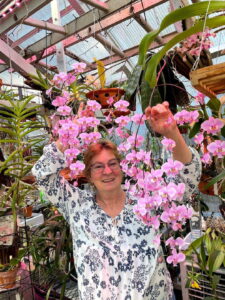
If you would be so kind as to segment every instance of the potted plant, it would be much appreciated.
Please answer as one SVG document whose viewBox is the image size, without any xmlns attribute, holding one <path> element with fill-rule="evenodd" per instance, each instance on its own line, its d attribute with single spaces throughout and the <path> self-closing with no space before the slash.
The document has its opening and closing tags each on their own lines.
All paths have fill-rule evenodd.
<svg viewBox="0 0 225 300">
<path fill-rule="evenodd" d="M 9 263 L 5 264 L 0 264 L 0 285 L 1 289 L 9 289 L 15 286 L 17 279 L 17 275 L 19 268 L 19 264 L 22 259 L 26 254 L 27 249 L 20 249 L 17 254 L 17 257 L 13 258 L 10 259 Z"/>
<path fill-rule="evenodd" d="M 162 21 L 158 29 L 151 32 L 145 35 L 140 44 L 139 48 L 139 52 L 138 65 L 146 69 L 145 78 L 152 88 L 157 85 L 157 77 L 156 73 L 157 67 L 160 61 L 168 51 L 178 43 L 183 41 L 189 37 L 200 32 L 204 32 L 205 28 L 213 29 L 222 26 L 224 23 L 224 15 L 219 15 L 211 17 L 208 16 L 214 12 L 221 11 L 225 9 L 225 5 L 224 1 L 203 1 L 205 2 L 200 2 L 177 9 L 167 15 Z M 201 17 L 196 21 L 194 25 L 189 28 L 178 34 L 162 47 L 160 51 L 153 55 L 149 61 L 146 60 L 146 55 L 149 48 L 151 44 L 154 40 L 164 29 L 178 21 L 184 20 L 195 16 Z"/>
<path fill-rule="evenodd" d="M 69 279 L 73 279 L 75 281 L 74 285 L 76 285 L 76 276 L 73 261 L 73 253 L 72 240 L 69 227 L 66 221 L 58 212 L 56 214 L 56 208 L 50 206 L 48 209 L 47 219 L 41 226 L 37 227 L 31 237 L 29 249 L 31 255 L 33 259 L 34 270 L 33 270 L 31 275 L 34 286 L 37 299 L 45 299 L 47 294 L 50 298 L 48 299 L 68 299 L 64 296 L 66 283 Z M 56 292 L 55 288 L 60 286 L 61 292 Z"/>
<path fill-rule="evenodd" d="M 127 94 L 132 95 L 136 88 L 140 78 L 140 74 L 144 72 L 144 78 L 143 89 L 145 96 L 142 100 L 143 110 L 146 102 L 151 105 L 155 101 L 161 102 L 160 96 L 156 94 L 157 90 L 161 84 L 159 80 L 162 74 L 164 69 L 169 63 L 165 54 L 180 42 L 179 49 L 183 51 L 184 55 L 188 55 L 191 51 L 200 51 L 196 54 L 200 54 L 201 49 L 206 45 L 210 45 L 208 38 L 210 34 L 208 30 L 221 26 L 224 22 L 224 15 L 219 15 L 210 17 L 211 13 L 225 9 L 225 5 L 224 1 L 205 1 L 186 6 L 176 10 L 168 14 L 162 21 L 158 29 L 146 34 L 142 40 L 139 47 L 139 56 L 138 63 L 134 71 L 130 80 L 130 87 Z M 225 132 L 224 121 L 218 119 L 222 119 L 224 114 L 220 100 L 215 98 L 215 92 L 213 98 L 211 93 L 210 101 L 202 103 L 197 102 L 198 106 L 194 107 L 187 102 L 181 106 L 178 113 L 175 117 L 179 125 L 188 129 L 189 137 L 193 138 L 198 132 L 200 137 L 195 139 L 199 141 L 202 136 L 202 141 L 198 144 L 197 149 L 202 152 L 201 144 L 203 140 L 207 140 L 208 136 L 211 140 L 211 145 L 207 145 L 207 154 L 202 153 L 205 169 L 209 169 L 209 160 L 212 160 L 212 169 L 217 170 L 217 173 L 212 175 L 213 179 L 210 184 L 220 183 L 219 193 L 224 193 L 224 161 L 223 163 L 224 150 L 217 155 L 212 151 L 212 147 L 220 145 L 221 150 L 224 148 L 224 140 Z M 171 40 L 158 52 L 149 58 L 148 49 L 151 44 L 159 33 L 170 25 L 177 21 L 183 20 L 196 16 L 200 17 L 191 27 L 178 34 Z M 211 118 L 220 123 L 218 130 L 214 134 L 202 128 L 210 122 Z M 193 115 L 188 117 L 182 109 L 183 107 Z M 199 36 L 204 37 L 200 44 Z M 196 42 L 191 42 L 186 39 L 192 39 Z M 187 122 L 183 122 L 182 118 L 186 118 Z M 202 94 L 196 98 L 202 99 Z M 193 114 L 198 114 L 196 120 Z M 164 88 L 168 83 L 164 82 Z M 206 157 L 208 157 L 208 162 L 205 161 Z M 189 76 L 194 78 L 194 74 Z M 164 65 L 161 63 L 164 59 Z M 180 85 L 177 87 L 183 89 Z M 148 97 L 151 92 L 151 98 Z M 193 72 L 198 72 L 198 70 Z"/>
<path fill-rule="evenodd" d="M 108 101 L 110 98 L 113 99 L 114 103 L 120 99 L 125 93 L 126 92 L 122 89 L 117 87 L 114 87 L 115 82 L 113 82 L 110 86 L 106 87 L 106 78 L 105 73 L 106 71 L 103 62 L 98 60 L 95 60 L 96 64 L 97 64 L 98 78 L 100 82 L 100 88 L 89 92 L 86 95 L 88 99 L 94 100 L 98 101 L 101 105 L 103 109 L 108 108 L 112 105 Z"/>
<path fill-rule="evenodd" d="M 6 91 L 0 94 L 0 132 L 5 134 L 5 138 L 0 140 L 0 145 L 10 145 L 10 151 L 5 153 L 5 160 L 0 163 L 0 171 L 4 170 L 4 174 L 10 178 L 10 184 L 4 188 L 1 198 L 0 204 L 2 208 L 10 208 L 12 216 L 11 215 L 12 230 L 10 234 L 12 240 L 8 246 L 3 242 L 0 246 L 0 264 L 4 265 L 10 263 L 12 256 L 13 260 L 18 258 L 18 250 L 20 246 L 17 223 L 17 217 L 21 208 L 25 206 L 25 199 L 35 188 L 34 184 L 26 182 L 26 176 L 29 174 L 34 162 L 38 159 L 39 155 L 32 153 L 33 147 L 43 141 L 43 136 L 37 134 L 39 129 L 43 128 L 42 122 L 37 119 L 34 119 L 40 106 L 35 104 L 31 104 L 32 96 L 25 97 L 21 100 L 18 99 L 17 95 L 10 91 Z M 10 223 L 5 226 L 9 227 Z M 3 216 L 7 218 L 11 216 Z M 30 136 L 34 133 L 34 136 Z M 3 148 L 7 150 L 4 146 Z"/>
<path fill-rule="evenodd" d="M 192 242 L 189 246 L 185 253 L 189 260 L 192 261 L 192 267 L 188 274 L 187 282 L 185 287 L 190 287 L 201 290 L 206 284 L 206 280 L 209 280 L 209 284 L 211 289 L 208 289 L 208 296 L 203 299 L 212 300 L 220 299 L 218 294 L 217 285 L 219 284 L 221 277 L 218 272 L 221 267 L 225 267 L 224 259 L 225 257 L 225 247 L 224 232 L 219 231 L 217 226 L 217 228 L 208 228 L 204 234 L 200 237 Z"/>
</svg>

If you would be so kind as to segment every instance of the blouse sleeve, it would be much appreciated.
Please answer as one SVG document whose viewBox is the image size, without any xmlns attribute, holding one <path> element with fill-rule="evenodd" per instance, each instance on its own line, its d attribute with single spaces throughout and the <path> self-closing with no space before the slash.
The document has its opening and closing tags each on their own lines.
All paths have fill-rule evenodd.
<svg viewBox="0 0 225 300">
<path fill-rule="evenodd" d="M 55 205 L 63 215 L 65 219 L 69 222 L 69 216 L 72 210 L 78 209 L 81 204 L 82 200 L 85 199 L 85 191 L 79 189 L 75 187 L 68 183 L 59 173 L 66 165 L 64 155 L 58 149 L 54 143 L 46 146 L 44 149 L 43 155 L 41 157 L 37 162 L 32 169 L 32 171 L 37 180 L 38 186 L 39 184 L 39 189 L 43 191 L 47 199 Z"/>
<path fill-rule="evenodd" d="M 184 165 L 184 167 L 181 171 L 179 175 L 174 178 L 169 178 L 170 183 L 172 181 L 176 183 L 184 183 L 185 185 L 185 189 L 184 200 L 188 200 L 191 196 L 196 188 L 198 187 L 198 183 L 199 183 L 202 171 L 202 165 L 201 160 L 199 154 L 195 148 L 189 147 L 192 153 L 192 159 L 190 163 Z"/>
</svg>

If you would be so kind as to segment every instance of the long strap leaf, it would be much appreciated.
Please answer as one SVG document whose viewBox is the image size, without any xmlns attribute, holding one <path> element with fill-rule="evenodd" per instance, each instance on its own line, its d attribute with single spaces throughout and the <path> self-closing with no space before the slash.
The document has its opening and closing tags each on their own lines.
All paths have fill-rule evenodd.
<svg viewBox="0 0 225 300">
<path fill-rule="evenodd" d="M 167 15 L 162 21 L 160 26 L 158 30 L 153 31 L 145 35 L 140 44 L 139 49 L 139 53 L 138 64 L 140 65 L 144 65 L 145 61 L 145 56 L 151 44 L 154 40 L 156 36 L 160 34 L 161 31 L 178 21 L 186 19 L 192 17 L 197 16 L 201 16 L 206 14 L 206 12 L 211 13 L 225 9 L 225 1 L 206 1 L 202 2 L 199 2 L 176 10 Z M 220 24 L 223 25 L 225 24 Z"/>
<path fill-rule="evenodd" d="M 153 56 L 147 64 L 147 70 L 146 68 L 145 78 L 147 82 L 149 82 L 150 86 L 153 87 L 156 85 L 156 72 L 157 66 L 162 58 L 166 53 L 166 52 L 178 43 L 186 38 L 191 35 L 201 31 L 203 29 L 204 21 L 199 21 L 196 25 L 185 31 L 179 34 L 169 41 L 158 53 Z M 225 24 L 225 16 L 219 16 L 206 20 L 206 26 L 210 28 L 215 28 L 221 26 Z"/>
</svg>

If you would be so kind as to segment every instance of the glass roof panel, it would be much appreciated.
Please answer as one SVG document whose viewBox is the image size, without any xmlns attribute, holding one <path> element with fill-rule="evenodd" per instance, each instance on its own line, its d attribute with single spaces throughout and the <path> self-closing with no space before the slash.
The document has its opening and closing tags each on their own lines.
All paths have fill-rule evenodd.
<svg viewBox="0 0 225 300">
<path fill-rule="evenodd" d="M 101 59 L 110 55 L 103 45 L 93 38 L 91 37 L 83 41 L 82 41 L 70 47 L 68 47 L 68 51 L 69 50 L 81 58 L 90 62 L 94 62 L 93 61 L 94 56 L 96 59 Z"/>
</svg>

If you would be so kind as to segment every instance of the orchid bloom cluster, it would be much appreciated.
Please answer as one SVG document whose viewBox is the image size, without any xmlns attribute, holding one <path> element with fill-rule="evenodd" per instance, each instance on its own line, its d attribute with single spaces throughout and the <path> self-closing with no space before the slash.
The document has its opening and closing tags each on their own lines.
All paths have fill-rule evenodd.
<svg viewBox="0 0 225 300">
<path fill-rule="evenodd" d="M 71 65 L 73 69 L 71 73 L 60 72 L 59 74 L 54 75 L 54 76 L 50 83 L 51 87 L 47 90 L 46 94 L 52 98 L 54 97 L 54 92 L 59 93 L 63 92 L 55 98 L 52 104 L 57 107 L 59 107 L 57 111 L 60 113 L 64 113 L 64 115 L 69 115 L 71 111 L 70 104 L 74 99 L 79 100 L 85 100 L 85 94 L 89 91 L 100 87 L 100 82 L 95 77 L 91 75 L 83 76 L 83 72 L 84 72 L 86 68 L 86 64 L 82 62 L 79 63 L 75 63 Z"/>
<path fill-rule="evenodd" d="M 143 114 L 138 114 L 130 115 L 128 109 L 129 103 L 123 99 L 116 101 L 111 96 L 108 100 L 109 108 L 106 112 L 96 100 L 87 100 L 82 110 L 76 115 L 71 107 L 71 95 L 74 90 L 67 88 L 73 84 L 74 77 L 78 76 L 84 69 L 85 65 L 79 65 L 75 70 L 73 75 L 58 74 L 53 78 L 54 82 L 61 90 L 61 95 L 56 97 L 51 103 L 56 107 L 60 119 L 55 124 L 53 128 L 53 135 L 59 139 L 63 146 L 67 149 L 65 152 L 66 162 L 70 170 L 72 178 L 80 175 L 85 167 L 83 161 L 83 152 L 87 149 L 88 145 L 97 141 L 101 138 L 116 138 L 119 143 L 118 149 L 122 156 L 121 167 L 126 176 L 125 187 L 131 195 L 138 199 L 138 202 L 134 209 L 135 214 L 146 224 L 154 229 L 156 233 L 154 243 L 160 244 L 161 232 L 164 228 L 168 228 L 172 229 L 170 237 L 166 240 L 166 244 L 171 250 L 171 255 L 167 257 L 167 262 L 176 265 L 185 259 L 185 255 L 181 251 L 184 242 L 181 237 L 175 238 L 182 230 L 187 220 L 192 217 L 192 209 L 182 202 L 185 190 L 185 183 L 179 183 L 175 184 L 171 179 L 179 174 L 183 167 L 182 163 L 171 158 L 159 164 L 157 159 L 154 158 L 154 150 L 144 149 L 144 137 L 139 134 L 139 130 L 144 124 L 147 117 Z M 199 116 L 198 112 L 181 111 L 174 116 L 178 124 L 186 124 L 198 121 Z M 213 118 L 202 123 L 202 135 L 205 132 L 216 132 L 216 128 L 221 128 L 221 124 Z M 175 143 L 172 139 L 162 138 L 162 146 L 172 155 Z M 209 151 L 221 155 L 220 147 L 215 150 L 215 146 L 211 145 Z M 105 124 L 110 122 L 112 126 L 110 129 L 106 129 Z M 96 117 L 96 112 L 102 113 L 101 119 Z M 73 98 L 73 101 L 78 101 L 78 99 Z M 200 144 L 201 135 L 198 138 Z M 131 127 L 136 129 L 131 131 Z M 117 117 L 115 112 L 119 113 Z"/>
<path fill-rule="evenodd" d="M 192 35 L 182 42 L 180 46 L 178 47 L 176 47 L 176 51 L 181 53 L 183 56 L 183 60 L 186 60 L 186 55 L 188 54 L 192 55 L 199 56 L 202 50 L 208 50 L 213 44 L 211 40 L 210 41 L 210 37 L 214 37 L 217 35 L 213 32 L 210 32 L 208 28 L 206 28 L 204 32 L 200 32 Z"/>
<path fill-rule="evenodd" d="M 201 109 L 192 111 L 183 110 L 175 114 L 174 117 L 178 125 L 187 125 L 195 123 L 195 122 L 200 124 L 200 129 L 199 133 L 195 135 L 194 140 L 198 147 L 202 149 L 202 155 L 201 160 L 205 165 L 209 165 L 213 162 L 213 157 L 218 158 L 224 158 L 225 154 L 225 139 L 221 139 L 221 130 L 225 125 L 221 118 L 216 118 L 212 116 L 208 116 L 206 110 L 205 95 L 199 92 L 198 92 L 194 100 L 200 105 Z M 207 138 L 208 139 L 206 148 L 203 148 L 204 142 Z M 207 120 L 200 121 L 205 118 Z"/>
</svg>

